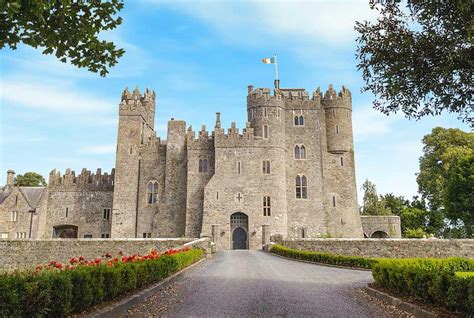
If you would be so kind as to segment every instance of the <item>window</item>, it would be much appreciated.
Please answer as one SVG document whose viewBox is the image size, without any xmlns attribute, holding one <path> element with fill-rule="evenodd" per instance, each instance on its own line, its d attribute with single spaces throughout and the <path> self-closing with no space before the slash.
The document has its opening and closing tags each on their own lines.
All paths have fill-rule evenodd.
<svg viewBox="0 0 474 318">
<path fill-rule="evenodd" d="M 110 220 L 110 215 L 111 209 L 109 208 L 104 208 L 103 211 L 103 220 Z"/>
<path fill-rule="evenodd" d="M 281 112 L 280 108 L 277 108 L 277 118 L 280 118 L 281 116 Z"/>
<path fill-rule="evenodd" d="M 270 174 L 270 161 L 262 161 L 262 170 L 263 174 Z"/>
<path fill-rule="evenodd" d="M 10 221 L 17 222 L 18 220 L 18 213 L 17 211 L 13 211 L 12 210 L 11 215 Z"/>
<path fill-rule="evenodd" d="M 336 198 L 334 195 L 332 198 L 332 203 L 333 207 L 336 207 Z"/>
<path fill-rule="evenodd" d="M 296 178 L 296 198 L 301 199 L 306 199 L 307 197 L 307 179 L 305 175 L 300 176 L 299 174 Z"/>
<path fill-rule="evenodd" d="M 206 173 L 208 172 L 208 160 L 206 159 L 200 159 L 199 162 L 199 172 Z"/>
<path fill-rule="evenodd" d="M 237 172 L 240 176 L 241 172 L 241 163 L 239 160 L 237 163 Z"/>
<path fill-rule="evenodd" d="M 147 233 L 143 233 L 143 238 L 151 238 L 152 236 L 151 237 L 151 232 L 145 232 Z"/>
<path fill-rule="evenodd" d="M 339 134 L 339 125 L 335 125 L 335 128 L 336 134 Z"/>
<path fill-rule="evenodd" d="M 268 133 L 269 128 L 268 130 L 268 125 L 263 125 L 263 138 L 268 138 L 269 132 Z"/>
<path fill-rule="evenodd" d="M 65 216 L 67 219 L 68 215 L 69 209 L 66 207 L 65 210 Z"/>
<path fill-rule="evenodd" d="M 8 237 L 8 233 L 7 232 L 3 232 L 1 233 L 0 234 L 0 239 L 7 239 Z"/>
<path fill-rule="evenodd" d="M 147 189 L 147 203 L 150 204 L 156 204 L 157 202 L 158 186 L 158 182 L 154 181 L 150 181 L 148 184 Z"/>
<path fill-rule="evenodd" d="M 303 145 L 300 146 L 296 145 L 294 149 L 294 153 L 295 159 L 306 159 L 306 157 L 305 146 Z"/>
<path fill-rule="evenodd" d="M 332 117 L 335 118 L 336 116 L 336 114 L 335 109 L 332 109 Z"/>
<path fill-rule="evenodd" d="M 340 157 L 340 165 L 343 166 L 344 166 L 344 158 L 342 157 Z"/>
<path fill-rule="evenodd" d="M 219 200 L 219 193 L 220 192 L 216 191 L 216 200 Z"/>
<path fill-rule="evenodd" d="M 86 239 L 91 239 L 93 236 L 90 234 L 85 234 L 83 237 Z"/>
<path fill-rule="evenodd" d="M 102 233 L 101 236 L 101 238 L 110 238 L 110 234 L 108 233 Z"/>
<path fill-rule="evenodd" d="M 16 238 L 19 239 L 25 239 L 26 237 L 26 232 L 16 232 Z"/>
<path fill-rule="evenodd" d="M 267 109 L 265 106 L 264 111 L 264 117 L 267 117 Z"/>
<path fill-rule="evenodd" d="M 271 216 L 270 201 L 270 196 L 264 196 L 263 199 L 263 210 L 264 216 Z"/>
<path fill-rule="evenodd" d="M 295 116 L 294 119 L 294 125 L 297 126 L 303 126 L 304 124 L 304 118 L 301 114 L 301 116 Z"/>
</svg>

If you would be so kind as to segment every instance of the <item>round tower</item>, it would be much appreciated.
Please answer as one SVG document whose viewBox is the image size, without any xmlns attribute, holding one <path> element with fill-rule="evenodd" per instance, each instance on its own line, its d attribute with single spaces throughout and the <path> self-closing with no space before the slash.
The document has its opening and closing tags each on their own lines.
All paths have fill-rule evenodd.
<svg viewBox="0 0 474 318">
<path fill-rule="evenodd" d="M 259 88 L 254 90 L 252 86 L 248 86 L 247 106 L 248 120 L 255 132 L 255 135 L 269 140 L 269 145 L 283 146 L 285 141 L 285 127 L 284 118 L 285 102 L 281 95 L 277 93 L 275 96 L 271 96 L 269 88 Z"/>
<path fill-rule="evenodd" d="M 321 101 L 321 103 L 325 111 L 326 135 L 328 152 L 339 153 L 353 151 L 352 119 L 352 107 L 351 94 L 349 90 L 343 86 L 341 91 L 338 93 L 334 90 L 332 85 L 329 85 L 329 87 Z"/>
</svg>

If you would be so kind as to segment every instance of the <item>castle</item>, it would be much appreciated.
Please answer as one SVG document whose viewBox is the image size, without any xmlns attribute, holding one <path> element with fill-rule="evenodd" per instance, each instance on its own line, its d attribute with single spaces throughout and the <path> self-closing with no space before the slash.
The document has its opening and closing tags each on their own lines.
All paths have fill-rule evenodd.
<svg viewBox="0 0 474 318">
<path fill-rule="evenodd" d="M 369 232 L 363 230 L 357 204 L 352 126 L 352 104 L 350 91 L 344 86 L 339 93 L 331 87 L 324 93 L 318 88 L 311 96 L 303 89 L 283 89 L 276 80 L 274 89 L 248 87 L 247 104 L 247 123 L 241 133 L 234 122 L 226 132 L 221 126 L 220 113 L 216 113 L 215 129 L 209 133 L 204 125 L 197 134 L 184 121 L 171 119 L 168 123 L 167 140 L 159 139 L 154 129 L 156 95 L 147 88 L 143 94 L 136 87 L 131 93 L 127 88 L 122 94 L 119 109 L 119 120 L 115 167 L 110 174 L 102 174 L 99 168 L 95 174 L 85 169 L 78 175 L 68 169 L 63 175 L 54 170 L 50 173 L 48 187 L 13 187 L 14 171 L 8 171 L 7 185 L 0 190 L 0 238 L 81 238 L 188 237 L 210 237 L 222 249 L 258 249 L 273 236 L 280 235 L 286 238 L 350 237 L 377 236 L 399 236 L 399 225 L 393 225 L 388 217 Z"/>
</svg>

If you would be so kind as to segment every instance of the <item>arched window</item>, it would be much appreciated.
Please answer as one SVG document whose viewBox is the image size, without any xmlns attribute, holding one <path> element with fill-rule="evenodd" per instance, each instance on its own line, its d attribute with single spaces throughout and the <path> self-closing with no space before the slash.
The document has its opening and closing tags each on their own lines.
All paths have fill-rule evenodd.
<svg viewBox="0 0 474 318">
<path fill-rule="evenodd" d="M 299 174 L 296 178 L 296 198 L 301 199 L 306 199 L 307 197 L 307 179 L 305 175 L 300 176 Z"/>
<path fill-rule="evenodd" d="M 157 203 L 158 187 L 158 182 L 154 181 L 150 181 L 148 184 L 147 189 L 147 203 L 150 204 L 155 204 Z"/>
<path fill-rule="evenodd" d="M 299 125 L 299 120 L 298 116 L 295 116 L 294 119 L 294 124 L 295 126 Z"/>
<path fill-rule="evenodd" d="M 299 125 L 302 125 L 300 126 L 304 125 L 304 118 L 305 117 L 301 116 L 299 118 Z"/>
<path fill-rule="evenodd" d="M 295 160 L 296 159 L 300 159 L 300 149 L 298 145 L 296 145 L 294 149 Z"/>
<path fill-rule="evenodd" d="M 300 149 L 300 158 L 302 159 L 306 159 L 305 147 L 303 144 Z"/>
</svg>

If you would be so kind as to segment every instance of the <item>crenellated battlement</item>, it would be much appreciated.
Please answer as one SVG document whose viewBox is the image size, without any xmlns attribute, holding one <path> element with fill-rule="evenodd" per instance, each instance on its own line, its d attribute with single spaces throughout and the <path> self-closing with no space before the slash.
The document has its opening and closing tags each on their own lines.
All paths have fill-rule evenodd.
<svg viewBox="0 0 474 318">
<path fill-rule="evenodd" d="M 143 94 L 139 91 L 138 86 L 136 86 L 132 93 L 129 91 L 128 86 L 122 93 L 120 105 L 120 115 L 130 115 L 132 114 L 137 115 L 142 115 L 148 121 L 153 119 L 155 111 L 155 105 L 156 95 L 154 91 L 146 88 Z"/>
<path fill-rule="evenodd" d="M 198 137 L 196 139 L 196 135 L 191 126 L 188 127 L 186 135 L 187 141 L 187 145 L 188 149 L 207 149 L 214 144 L 214 134 L 213 132 L 210 136 L 208 131 L 206 130 L 206 126 L 202 124 L 201 129 L 198 133 Z"/>
<path fill-rule="evenodd" d="M 341 90 L 338 92 L 334 89 L 332 84 L 330 84 L 328 89 L 321 98 L 321 103 L 325 108 L 332 107 L 342 107 L 352 109 L 351 98 L 351 91 L 344 86 L 343 85 Z M 318 90 L 319 92 L 319 87 Z"/>
<path fill-rule="evenodd" d="M 85 168 L 83 168 L 80 174 L 76 176 L 75 171 L 68 168 L 63 176 L 61 173 L 55 169 L 52 170 L 49 175 L 49 180 L 48 187 L 53 188 L 68 187 L 66 188 L 74 187 L 80 190 L 113 190 L 114 183 L 115 169 L 112 169 L 111 174 L 105 173 L 103 175 L 100 168 L 97 169 L 95 174 Z"/>
</svg>

